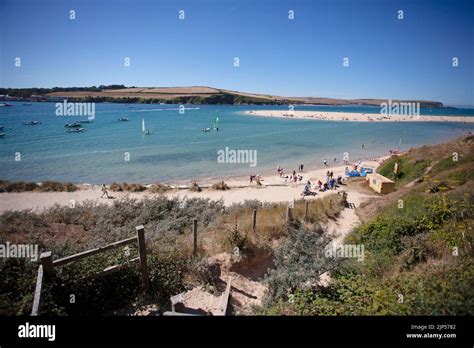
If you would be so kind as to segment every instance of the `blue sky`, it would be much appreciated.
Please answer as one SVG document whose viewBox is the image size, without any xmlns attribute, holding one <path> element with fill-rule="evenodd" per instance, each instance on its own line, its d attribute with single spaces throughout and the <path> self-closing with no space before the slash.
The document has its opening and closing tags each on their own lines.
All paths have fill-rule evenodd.
<svg viewBox="0 0 474 348">
<path fill-rule="evenodd" d="M 474 1 L 368 0 L 287 1 L 269 0 L 189 0 L 185 1 L 169 0 L 0 0 L 0 87 L 15 87 L 88 86 L 106 84 L 124 84 L 128 86 L 176 86 L 203 85 L 243 91 L 291 96 L 314 96 L 344 98 L 405 98 L 437 100 L 449 105 L 474 105 Z M 76 20 L 69 20 L 69 10 L 76 10 Z M 459 67 L 452 67 L 452 57 L 459 57 Z M 397 19 L 397 10 L 404 10 L 404 20 Z M 15 57 L 21 57 L 21 68 L 15 68 Z M 179 10 L 185 10 L 185 20 L 178 20 Z M 294 10 L 295 20 L 288 20 L 288 10 Z M 131 67 L 124 67 L 124 57 L 130 57 Z M 343 67 L 343 57 L 349 57 L 349 67 Z M 240 67 L 234 67 L 234 57 L 240 58 Z"/>
</svg>

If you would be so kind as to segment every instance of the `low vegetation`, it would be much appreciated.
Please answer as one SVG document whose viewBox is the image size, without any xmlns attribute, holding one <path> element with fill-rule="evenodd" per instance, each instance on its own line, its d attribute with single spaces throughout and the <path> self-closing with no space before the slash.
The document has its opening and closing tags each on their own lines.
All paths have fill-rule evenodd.
<svg viewBox="0 0 474 348">
<path fill-rule="evenodd" d="M 398 156 L 394 155 L 382 163 L 380 167 L 377 170 L 378 173 L 392 180 L 396 180 L 395 186 L 400 187 L 418 178 L 423 175 L 430 164 L 430 160 L 424 159 L 412 160 L 409 155 L 402 156 Z M 395 163 L 398 163 L 398 172 L 396 176 L 394 174 L 394 169 Z"/>
<path fill-rule="evenodd" d="M 5 181 L 1 180 L 0 183 L 0 192 L 25 192 L 29 191 L 50 192 L 73 192 L 79 189 L 77 186 L 71 183 L 63 183 L 52 181 L 46 181 L 42 183 L 38 184 L 33 182 L 21 182 L 23 181 L 15 182 Z"/>
<path fill-rule="evenodd" d="M 195 182 L 193 182 L 189 188 L 190 191 L 193 192 L 201 192 L 202 190 L 200 186 Z"/>
<path fill-rule="evenodd" d="M 228 185 L 223 181 L 221 181 L 213 184 L 211 188 L 215 190 L 228 190 L 230 189 Z"/>
<path fill-rule="evenodd" d="M 147 189 L 144 185 L 138 184 L 120 183 L 122 184 L 116 183 L 115 182 L 110 185 L 110 190 L 116 192 L 123 192 L 121 191 L 130 192 L 142 192 L 146 190 Z"/>
</svg>

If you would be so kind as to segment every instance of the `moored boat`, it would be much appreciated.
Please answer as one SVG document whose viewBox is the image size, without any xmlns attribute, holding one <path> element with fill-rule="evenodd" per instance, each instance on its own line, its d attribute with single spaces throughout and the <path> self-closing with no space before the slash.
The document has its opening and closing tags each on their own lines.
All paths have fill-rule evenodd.
<svg viewBox="0 0 474 348">
<path fill-rule="evenodd" d="M 28 125 L 26 126 L 31 125 L 38 125 L 42 123 L 38 121 L 30 121 L 28 122 L 23 122 L 23 125 Z"/>
<path fill-rule="evenodd" d="M 73 122 L 75 123 L 69 123 L 64 126 L 67 128 L 78 128 L 82 126 L 82 124 L 78 122 Z"/>
<path fill-rule="evenodd" d="M 65 132 L 70 133 L 76 133 L 84 131 L 84 128 L 72 128 L 70 129 L 69 129 Z"/>
</svg>

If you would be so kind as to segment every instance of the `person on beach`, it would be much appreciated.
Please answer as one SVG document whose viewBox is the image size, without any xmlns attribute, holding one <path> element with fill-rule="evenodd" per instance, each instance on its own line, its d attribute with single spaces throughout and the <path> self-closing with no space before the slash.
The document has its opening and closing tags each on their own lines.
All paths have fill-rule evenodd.
<svg viewBox="0 0 474 348">
<path fill-rule="evenodd" d="M 342 181 L 342 176 L 338 176 L 336 180 L 337 185 L 344 185 Z"/>
<path fill-rule="evenodd" d="M 333 178 L 331 178 L 329 183 L 330 189 L 335 189 L 335 179 Z"/>
<path fill-rule="evenodd" d="M 323 159 L 325 160 L 323 162 L 326 167 L 327 165 L 327 159 Z"/>
<path fill-rule="evenodd" d="M 102 191 L 101 199 L 102 197 L 103 199 L 104 195 L 106 195 L 107 198 L 110 198 L 110 196 L 109 196 L 107 191 L 106 186 L 104 183 L 102 186 L 101 192 Z"/>
<path fill-rule="evenodd" d="M 333 162 L 335 165 L 336 161 L 336 158 L 334 158 Z"/>
<path fill-rule="evenodd" d="M 277 170 L 277 171 L 279 174 L 281 178 L 283 174 L 283 168 L 282 167 L 278 165 Z"/>
<path fill-rule="evenodd" d="M 311 183 L 308 179 L 308 181 L 305 185 L 302 193 L 301 194 L 302 196 L 306 196 L 311 195 L 313 196 L 317 194 L 316 192 L 311 191 Z"/>
</svg>

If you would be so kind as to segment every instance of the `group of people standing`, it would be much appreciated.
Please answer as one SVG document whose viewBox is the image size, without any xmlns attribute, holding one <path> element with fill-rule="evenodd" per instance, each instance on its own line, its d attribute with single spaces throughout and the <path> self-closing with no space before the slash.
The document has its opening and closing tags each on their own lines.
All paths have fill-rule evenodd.
<svg viewBox="0 0 474 348">
<path fill-rule="evenodd" d="M 324 179 L 324 181 L 318 180 L 316 184 L 313 185 L 310 180 L 305 183 L 303 191 L 301 195 L 305 196 L 310 195 L 317 195 L 316 191 L 323 192 L 327 190 L 331 190 L 335 189 L 341 185 L 344 185 L 342 175 L 335 178 L 332 170 L 328 170 Z M 303 176 L 300 174 L 298 174 L 294 169 L 291 175 L 285 175 L 282 167 L 278 165 L 277 170 L 280 177 L 285 179 L 285 182 L 299 182 L 303 181 Z M 302 173 L 304 167 L 301 163 L 298 167 L 298 172 Z M 327 166 L 327 161 L 325 158 L 323 163 Z M 334 163 L 336 162 L 336 158 L 334 158 Z"/>
<path fill-rule="evenodd" d="M 342 176 L 338 176 L 337 178 L 334 178 L 334 173 L 331 171 L 327 171 L 326 176 L 323 183 L 320 179 L 314 187 L 314 191 L 315 190 L 322 192 L 335 189 L 341 185 L 344 185 L 343 182 Z M 314 195 L 318 194 L 316 192 L 311 190 L 313 184 L 308 180 L 303 189 L 302 196 Z"/>
</svg>

